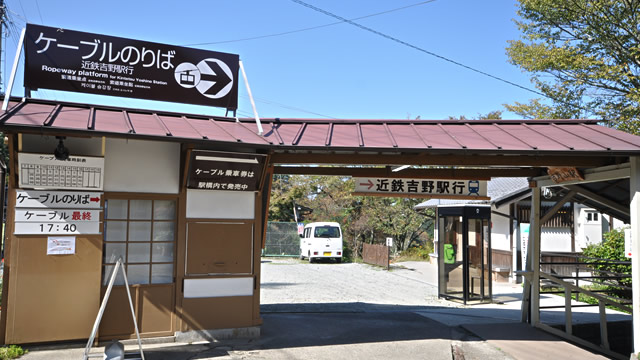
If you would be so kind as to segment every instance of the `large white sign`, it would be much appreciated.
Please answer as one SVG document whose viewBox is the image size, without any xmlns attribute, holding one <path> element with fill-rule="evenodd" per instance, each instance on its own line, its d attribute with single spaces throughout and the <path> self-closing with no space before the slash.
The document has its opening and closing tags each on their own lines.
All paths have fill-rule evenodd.
<svg viewBox="0 0 640 360">
<path fill-rule="evenodd" d="M 487 197 L 487 181 L 471 180 L 416 179 L 394 178 L 354 178 L 355 182 L 355 193 L 362 193 L 389 194 L 427 195 L 435 198 L 476 197 Z"/>
<path fill-rule="evenodd" d="M 71 156 L 66 160 L 57 160 L 53 154 L 42 154 L 18 153 L 19 181 L 19 188 L 57 189 L 98 190 L 103 190 L 104 168 L 104 158 L 100 157 Z"/>
<path fill-rule="evenodd" d="M 15 223 L 14 234 L 21 235 L 67 235 L 90 234 L 100 234 L 100 218 L 102 193 L 92 192 L 48 191 L 25 190 L 16 190 Z"/>
<path fill-rule="evenodd" d="M 18 190 L 16 193 L 16 208 L 29 208 L 78 209 L 99 209 L 102 197 L 102 193 L 96 192 L 81 192 L 59 191 Z"/>
</svg>

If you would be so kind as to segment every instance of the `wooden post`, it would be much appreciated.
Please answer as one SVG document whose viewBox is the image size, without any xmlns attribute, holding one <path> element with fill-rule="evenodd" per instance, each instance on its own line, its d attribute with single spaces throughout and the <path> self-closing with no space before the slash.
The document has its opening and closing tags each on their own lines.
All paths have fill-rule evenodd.
<svg viewBox="0 0 640 360">
<path fill-rule="evenodd" d="M 540 211 L 541 199 L 541 188 L 536 185 L 532 190 L 531 214 L 531 218 L 529 234 L 529 240 L 528 259 L 532 260 L 527 262 L 527 266 L 531 265 L 532 276 L 531 287 L 531 322 L 534 326 L 540 322 L 540 314 L 539 310 L 540 302 L 540 263 L 541 227 Z"/>
<path fill-rule="evenodd" d="M 639 260 L 640 252 L 640 157 L 630 157 L 630 196 L 631 200 L 630 209 L 631 234 L 632 242 L 632 297 L 633 309 L 632 313 L 633 317 L 633 353 L 637 356 L 640 351 L 640 264 Z"/>
</svg>

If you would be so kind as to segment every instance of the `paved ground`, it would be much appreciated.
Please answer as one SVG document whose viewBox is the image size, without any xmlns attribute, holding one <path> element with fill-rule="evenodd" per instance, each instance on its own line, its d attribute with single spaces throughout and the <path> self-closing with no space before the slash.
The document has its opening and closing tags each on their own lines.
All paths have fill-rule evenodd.
<svg viewBox="0 0 640 360">
<path fill-rule="evenodd" d="M 191 344 L 169 343 L 145 346 L 146 359 L 345 359 L 528 359 L 553 358 L 586 360 L 604 358 L 558 339 L 520 322 L 520 286 L 508 284 L 496 286 L 494 292 L 500 304 L 466 306 L 437 299 L 435 267 L 423 262 L 397 264 L 390 272 L 361 264 L 310 264 L 291 259 L 282 260 L 268 259 L 262 265 L 262 311 L 264 322 L 260 339 Z M 62 350 L 31 348 L 26 360 L 82 359 L 82 348 L 67 346 Z M 573 315 L 577 322 L 597 319 L 597 315 L 582 308 Z M 561 311 L 543 312 L 543 320 L 563 322 L 564 317 Z M 545 302 L 564 301 L 550 296 Z M 611 313 L 613 317 L 628 318 L 628 316 Z M 94 348 L 94 354 L 102 351 Z"/>
</svg>

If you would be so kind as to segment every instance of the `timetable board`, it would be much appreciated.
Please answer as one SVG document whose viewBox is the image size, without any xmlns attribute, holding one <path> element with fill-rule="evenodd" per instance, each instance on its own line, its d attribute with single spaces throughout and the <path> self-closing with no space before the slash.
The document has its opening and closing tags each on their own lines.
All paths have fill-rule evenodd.
<svg viewBox="0 0 640 360">
<path fill-rule="evenodd" d="M 104 168 L 104 158 L 100 157 L 71 156 L 66 160 L 58 160 L 51 154 L 41 154 L 21 153 L 18 155 L 19 165 L 19 184 L 21 188 L 58 189 L 91 190 L 103 190 Z"/>
</svg>

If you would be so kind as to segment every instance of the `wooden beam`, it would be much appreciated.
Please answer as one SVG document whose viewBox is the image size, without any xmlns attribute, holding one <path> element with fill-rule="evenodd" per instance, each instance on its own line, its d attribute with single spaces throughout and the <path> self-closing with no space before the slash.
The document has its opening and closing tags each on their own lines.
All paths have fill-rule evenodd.
<svg viewBox="0 0 640 360">
<path fill-rule="evenodd" d="M 489 180 L 493 177 L 536 177 L 544 171 L 540 168 L 499 168 L 477 169 L 409 169 L 398 172 L 392 172 L 388 167 L 382 168 L 328 167 L 316 167 L 281 166 L 274 167 L 274 174 L 294 175 L 318 175 L 341 176 L 365 177 L 405 178 L 428 179 L 444 179 L 467 180 Z"/>
<path fill-rule="evenodd" d="M 549 210 L 544 215 L 540 220 L 541 224 L 545 224 L 560 209 L 577 194 L 577 191 L 573 190 L 572 190 L 568 193 Z"/>
<path fill-rule="evenodd" d="M 273 153 L 272 164 L 293 164 L 370 165 L 428 165 L 461 166 L 511 166 L 524 167 L 528 166 L 535 167 L 561 166 L 576 167 L 597 167 L 607 165 L 611 158 L 594 156 L 536 155 L 528 156 L 522 155 L 506 156 L 488 155 L 441 155 L 419 154 L 370 154 L 354 153 L 350 154 L 312 153 Z"/>
<path fill-rule="evenodd" d="M 623 205 L 616 202 L 612 200 L 608 199 L 585 188 L 581 186 L 577 185 L 572 185 L 564 187 L 570 190 L 574 190 L 578 193 L 590 199 L 591 200 L 611 208 L 619 212 L 628 216 L 630 215 L 630 209 L 627 204 Z"/>
</svg>

